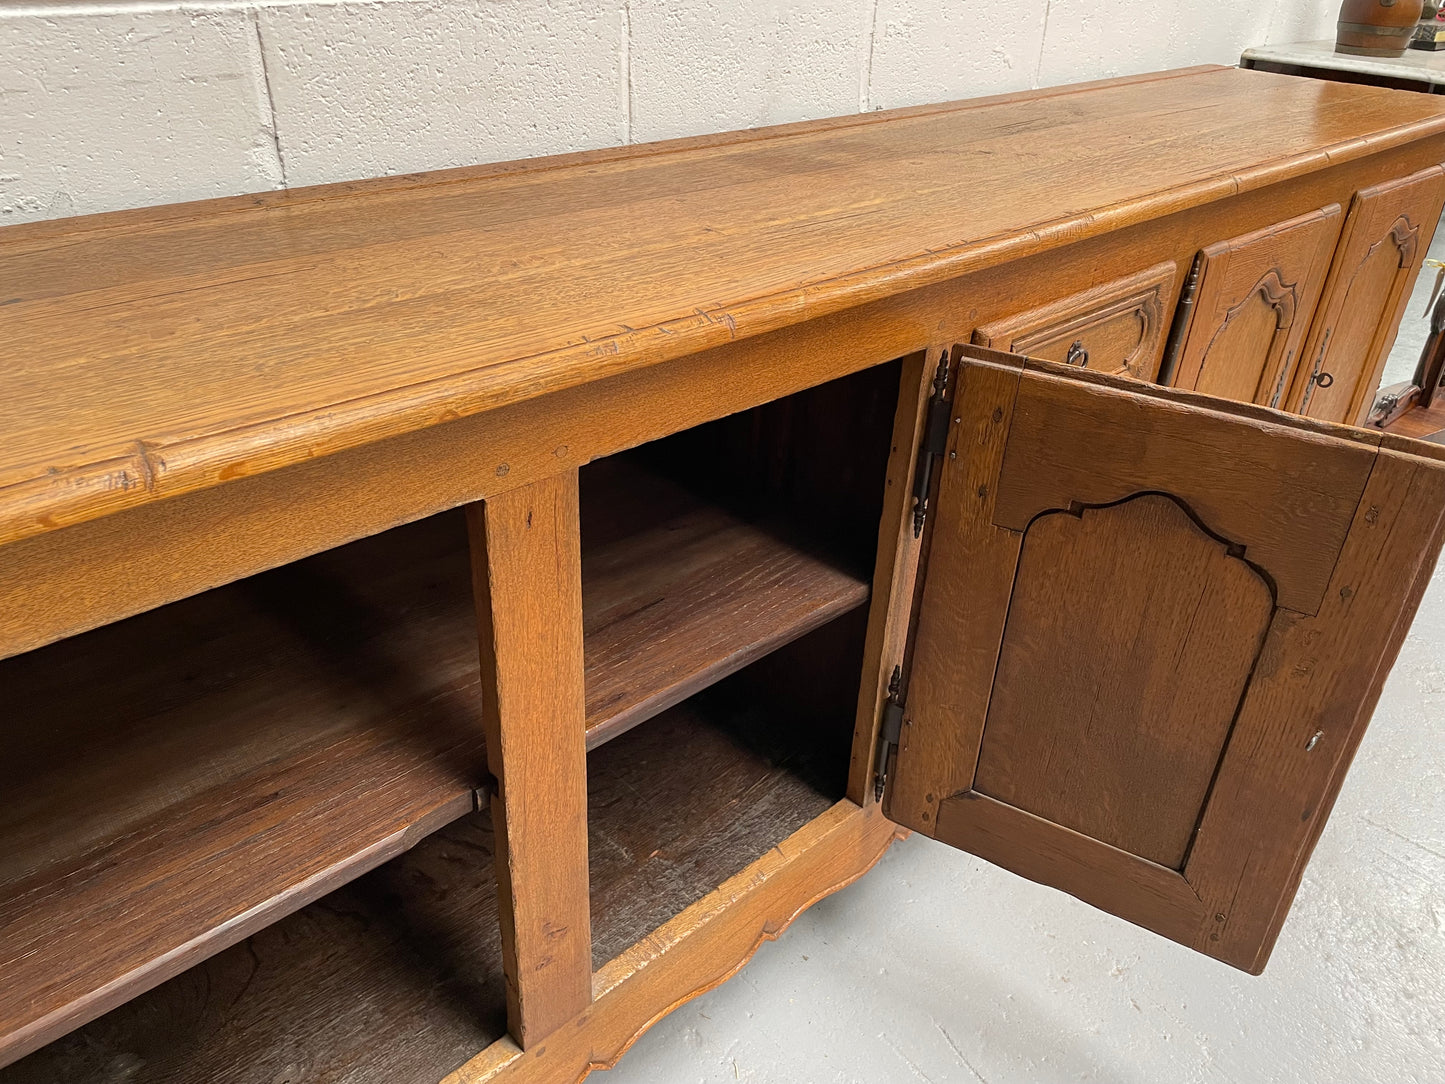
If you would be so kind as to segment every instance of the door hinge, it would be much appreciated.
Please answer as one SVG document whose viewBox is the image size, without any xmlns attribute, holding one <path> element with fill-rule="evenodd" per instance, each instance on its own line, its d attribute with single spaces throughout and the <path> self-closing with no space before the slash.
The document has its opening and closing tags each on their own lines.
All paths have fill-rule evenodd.
<svg viewBox="0 0 1445 1084">
<path fill-rule="evenodd" d="M 895 665 L 890 680 L 887 697 L 883 705 L 875 764 L 874 795 L 876 801 L 881 801 L 885 786 L 890 755 L 900 742 L 904 715 L 904 705 L 901 690 L 901 667 Z"/>
<path fill-rule="evenodd" d="M 930 501 L 934 462 L 943 455 L 947 448 L 950 407 L 949 397 L 950 369 L 948 352 L 944 350 L 934 376 L 932 393 L 928 401 L 926 421 L 916 464 L 914 481 L 913 532 L 915 539 L 921 536 Z"/>
</svg>

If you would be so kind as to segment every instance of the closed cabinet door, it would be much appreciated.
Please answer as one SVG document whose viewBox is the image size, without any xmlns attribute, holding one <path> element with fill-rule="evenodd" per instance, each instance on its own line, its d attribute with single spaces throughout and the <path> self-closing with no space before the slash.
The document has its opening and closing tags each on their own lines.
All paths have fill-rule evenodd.
<svg viewBox="0 0 1445 1084">
<path fill-rule="evenodd" d="M 893 819 L 1250 972 L 1262 969 L 1438 554 L 1445 522 L 1445 451 L 1382 434 L 1315 423 L 1252 407 L 964 346 L 957 367 L 946 454 L 940 456 L 912 636 L 892 707 L 899 710 L 897 752 L 883 755 L 884 811 Z"/>
<path fill-rule="evenodd" d="M 1445 202 L 1445 170 L 1435 166 L 1402 179 L 1362 190 L 1355 195 L 1340 238 L 1322 300 L 1305 349 L 1305 363 L 1299 367 L 1288 408 L 1314 418 L 1359 424 L 1367 414 L 1398 325 Z"/>
<path fill-rule="evenodd" d="M 978 345 L 1143 380 L 1153 379 L 1159 370 L 1166 327 L 1165 313 L 1173 302 L 1178 267 L 1170 260 L 1142 271 L 1036 307 L 1009 315 L 976 329 L 973 338 Z"/>
<path fill-rule="evenodd" d="M 1214 244 L 1200 251 L 1193 273 L 1192 298 L 1184 312 L 1188 322 L 1170 384 L 1220 397 L 1278 407 L 1286 395 L 1325 282 L 1341 225 L 1341 208 L 1335 204 L 1257 231 Z"/>
</svg>

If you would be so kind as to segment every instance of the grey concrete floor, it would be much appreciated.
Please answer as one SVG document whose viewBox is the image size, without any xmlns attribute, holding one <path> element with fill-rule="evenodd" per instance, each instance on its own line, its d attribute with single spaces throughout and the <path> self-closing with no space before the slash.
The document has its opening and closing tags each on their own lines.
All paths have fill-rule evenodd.
<svg viewBox="0 0 1445 1084">
<path fill-rule="evenodd" d="M 690 1082 L 1047 1084 L 1080 1081 L 1141 1084 L 1437 1084 L 1445 1083 L 1445 576 L 1442 569 L 1432 583 L 1311 864 L 1271 962 L 1262 977 L 1247 976 L 950 848 L 916 837 L 895 846 L 869 875 L 811 909 L 727 984 L 674 1012 L 643 1037 L 601 1084 L 684 1084 Z M 1409 377 L 1420 346 L 1402 341 Z M 1405 320 L 1419 322 L 1423 298 L 1414 299 Z"/>
</svg>

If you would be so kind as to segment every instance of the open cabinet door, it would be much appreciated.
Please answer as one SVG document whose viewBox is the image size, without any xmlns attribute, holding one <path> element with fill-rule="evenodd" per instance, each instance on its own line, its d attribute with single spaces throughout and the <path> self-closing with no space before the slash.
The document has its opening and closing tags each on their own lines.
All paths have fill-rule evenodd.
<svg viewBox="0 0 1445 1084">
<path fill-rule="evenodd" d="M 885 812 L 895 820 L 1247 971 L 1261 971 L 1439 553 L 1445 509 L 1445 465 L 1435 447 L 968 346 L 958 348 L 947 452 L 942 454 L 902 691 L 903 723 L 885 794 Z"/>
</svg>

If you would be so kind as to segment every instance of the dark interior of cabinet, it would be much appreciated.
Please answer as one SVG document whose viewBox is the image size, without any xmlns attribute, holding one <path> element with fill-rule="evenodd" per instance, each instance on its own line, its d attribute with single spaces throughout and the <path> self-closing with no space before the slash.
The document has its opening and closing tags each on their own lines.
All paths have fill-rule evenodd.
<svg viewBox="0 0 1445 1084">
<path fill-rule="evenodd" d="M 866 627 L 868 587 L 875 558 L 899 370 L 891 364 L 701 426 L 588 466 L 581 472 L 584 595 L 585 599 L 589 714 L 607 704 L 613 734 L 681 701 L 683 710 L 704 711 L 732 748 L 771 765 L 767 785 L 750 776 L 728 779 L 734 800 L 718 805 L 711 820 L 690 826 L 687 849 L 652 856 L 632 878 L 610 891 L 593 851 L 594 925 L 604 908 L 609 929 L 625 931 L 615 945 L 606 935 L 594 938 L 594 965 L 602 964 L 779 842 L 844 796 Z M 663 606 L 645 591 L 603 603 L 596 580 L 608 572 L 607 557 L 617 537 L 636 538 L 640 521 L 656 559 L 652 584 L 683 584 L 670 595 L 697 599 L 696 604 Z M 685 815 L 672 790 L 677 784 L 660 764 L 633 765 L 636 787 L 659 816 Z M 619 707 L 636 673 L 651 675 L 640 686 L 654 692 L 642 711 Z M 615 629 L 624 648 L 603 661 L 593 645 L 609 641 Z M 606 801 L 590 771 L 589 812 Z M 699 881 L 692 873 L 705 854 L 710 876 Z M 593 840 L 629 850 L 626 841 Z"/>
<path fill-rule="evenodd" d="M 485 778 L 465 520 L 448 512 L 0 663 L 5 722 L 0 792 L 0 1062 L 33 1029 L 83 1027 L 0 1072 L 0 1081 L 437 1080 L 505 1029 L 488 814 L 474 811 Z M 581 479 L 594 956 L 609 960 L 842 797 L 899 367 L 890 364 L 583 468 Z"/>
<path fill-rule="evenodd" d="M 890 363 L 593 463 L 581 470 L 584 611 L 589 745 L 594 746 L 752 661 L 865 604 L 874 562 L 899 369 Z"/>
</svg>

